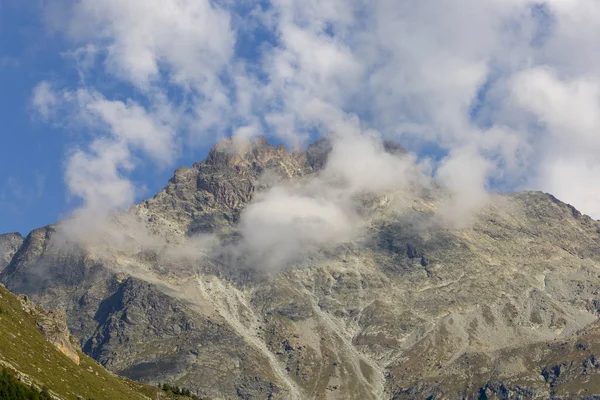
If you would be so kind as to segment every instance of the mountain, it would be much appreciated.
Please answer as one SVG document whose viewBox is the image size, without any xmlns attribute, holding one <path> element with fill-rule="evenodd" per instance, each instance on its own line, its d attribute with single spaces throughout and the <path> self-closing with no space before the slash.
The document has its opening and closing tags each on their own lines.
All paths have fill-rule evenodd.
<svg viewBox="0 0 600 400">
<path fill-rule="evenodd" d="M 2 392 L 2 386 L 5 382 L 6 373 L 12 378 L 14 387 L 21 384 L 27 387 L 33 386 L 36 391 L 43 390 L 55 399 L 140 399 L 186 399 L 163 390 L 118 377 L 107 371 L 97 363 L 80 352 L 71 341 L 64 317 L 60 312 L 49 312 L 38 306 L 25 296 L 17 296 L 0 286 L 0 368 L 3 372 L 0 394 L 10 399 L 9 392 Z"/>
<path fill-rule="evenodd" d="M 492 195 L 487 205 L 462 226 L 453 227 L 438 221 L 447 194 L 436 186 L 360 194 L 350 200 L 362 224 L 356 235 L 331 246 L 316 248 L 297 244 L 301 251 L 277 268 L 245 253 L 244 237 L 263 234 L 245 223 L 244 213 L 271 188 L 307 186 L 326 173 L 332 145 L 325 139 L 314 144 L 304 152 L 275 147 L 261 137 L 244 146 L 229 139 L 213 147 L 205 161 L 178 170 L 165 188 L 152 198 L 110 218 L 110 223 L 99 231 L 94 224 L 86 224 L 77 245 L 64 240 L 67 221 L 32 231 L 14 253 L 3 250 L 11 260 L 0 275 L 0 280 L 12 291 L 27 295 L 49 309 L 65 310 L 68 326 L 85 353 L 119 375 L 151 384 L 165 382 L 190 389 L 206 398 L 359 399 L 471 398 L 476 399 L 551 398 L 590 398 L 600 394 L 598 315 L 600 311 L 600 224 L 548 194 L 533 192 Z M 389 142 L 381 144 L 383 155 L 402 158 L 407 155 L 400 145 Z M 273 209 L 273 215 L 287 210 Z"/>
<path fill-rule="evenodd" d="M 24 239 L 20 234 L 16 233 L 8 233 L 6 234 L 0 234 L 0 272 L 9 264 L 15 254 L 23 243 Z"/>
</svg>

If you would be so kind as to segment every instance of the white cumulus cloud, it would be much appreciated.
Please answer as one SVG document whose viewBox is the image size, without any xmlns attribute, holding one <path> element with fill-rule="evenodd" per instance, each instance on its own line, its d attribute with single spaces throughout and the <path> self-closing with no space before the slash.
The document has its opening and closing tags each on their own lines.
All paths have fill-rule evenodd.
<svg viewBox="0 0 600 400">
<path fill-rule="evenodd" d="M 331 136 L 334 147 L 326 173 L 346 181 L 349 197 L 360 190 L 377 191 L 392 190 L 406 184 L 405 173 L 427 163 L 431 175 L 449 189 L 448 215 L 461 219 L 484 203 L 489 189 L 546 189 L 593 216 L 600 217 L 597 183 L 600 117 L 600 7 L 595 0 L 459 0 L 453 1 L 375 0 L 367 4 L 356 0 L 273 0 L 259 3 L 198 0 L 82 0 L 70 3 L 63 31 L 73 44 L 69 54 L 80 55 L 77 67 L 95 65 L 104 77 L 128 88 L 123 91 L 91 86 L 84 79 L 74 87 L 60 88 L 54 83 L 41 82 L 34 91 L 32 104 L 45 119 L 53 116 L 52 109 L 67 102 L 76 104 L 69 116 L 81 122 L 100 122 L 86 144 L 72 153 L 66 170 L 72 193 L 88 203 L 122 207 L 134 201 L 137 189 L 128 176 L 143 158 L 174 166 L 182 148 L 211 143 L 231 133 L 246 140 L 264 133 L 293 145 L 302 145 L 318 134 Z M 396 138 L 415 153 L 407 165 L 377 148 L 380 138 Z M 308 204 L 305 193 L 293 193 L 289 201 L 306 208 L 309 222 L 321 218 L 323 210 L 338 215 L 325 204 Z M 281 192 L 264 201 L 266 205 L 282 198 Z M 92 190 L 84 187 L 86 181 L 98 183 Z M 94 172 L 97 164 L 104 165 L 105 173 Z M 257 205 L 252 212 L 261 216 Z"/>
</svg>

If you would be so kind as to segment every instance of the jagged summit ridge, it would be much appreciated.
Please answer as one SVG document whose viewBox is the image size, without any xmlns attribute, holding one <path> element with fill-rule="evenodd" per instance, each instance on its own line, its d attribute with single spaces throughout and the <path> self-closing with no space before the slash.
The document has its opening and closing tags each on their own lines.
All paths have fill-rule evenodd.
<svg viewBox="0 0 600 400">
<path fill-rule="evenodd" d="M 167 186 L 153 198 L 142 202 L 137 208 L 138 214 L 149 220 L 156 232 L 170 232 L 166 236 L 174 234 L 192 234 L 205 231 L 237 222 L 241 211 L 252 199 L 257 190 L 263 190 L 276 181 L 299 179 L 311 171 L 307 166 L 305 153 L 290 153 L 282 146 L 275 148 L 262 136 L 250 142 L 238 143 L 231 139 L 226 139 L 213 147 L 205 160 L 190 167 L 178 168 Z"/>
<path fill-rule="evenodd" d="M 154 231 L 167 237 L 175 235 L 190 234 L 225 229 L 238 222 L 241 211 L 251 202 L 257 192 L 263 192 L 274 185 L 281 182 L 300 183 L 323 170 L 333 147 L 329 139 L 323 138 L 308 146 L 307 151 L 289 151 L 282 145 L 276 147 L 269 143 L 265 137 L 258 137 L 251 141 L 228 138 L 213 146 L 205 160 L 190 167 L 178 168 L 165 189 L 152 198 L 142 202 L 137 208 L 137 213 L 150 222 Z M 396 155 L 403 155 L 407 153 L 400 144 L 385 140 L 381 145 L 386 152 Z M 170 217 L 165 222 L 164 216 Z"/>
<path fill-rule="evenodd" d="M 202 164 L 217 166 L 234 167 L 244 160 L 251 162 L 265 163 L 270 159 L 279 155 L 290 154 L 282 144 L 276 148 L 262 135 L 250 141 L 245 139 L 228 138 L 223 140 L 212 147 L 205 161 L 194 165 L 196 167 Z"/>
</svg>

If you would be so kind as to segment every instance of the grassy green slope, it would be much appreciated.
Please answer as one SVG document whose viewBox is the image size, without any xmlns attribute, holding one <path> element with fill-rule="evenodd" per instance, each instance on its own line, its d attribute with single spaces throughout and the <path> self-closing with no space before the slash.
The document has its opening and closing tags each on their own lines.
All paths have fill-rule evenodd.
<svg viewBox="0 0 600 400">
<path fill-rule="evenodd" d="M 80 353 L 80 365 L 76 364 L 47 341 L 36 327 L 36 322 L 33 317 L 23 310 L 19 298 L 0 285 L 0 368 L 5 367 L 21 376 L 25 384 L 29 380 L 39 387 L 46 387 L 54 394 L 63 399 L 78 399 L 78 398 L 99 400 L 140 399 L 167 399 L 184 398 L 169 394 L 155 387 L 145 385 L 116 376 L 88 357 Z"/>
</svg>

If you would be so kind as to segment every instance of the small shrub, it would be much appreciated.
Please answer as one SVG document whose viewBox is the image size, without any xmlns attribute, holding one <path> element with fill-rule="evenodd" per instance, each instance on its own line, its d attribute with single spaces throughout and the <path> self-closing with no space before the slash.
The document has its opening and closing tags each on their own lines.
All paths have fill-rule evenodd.
<svg viewBox="0 0 600 400">
<path fill-rule="evenodd" d="M 163 391 L 171 393 L 175 395 L 180 396 L 187 397 L 193 400 L 200 400 L 200 398 L 193 394 L 192 394 L 190 390 L 186 388 L 181 388 L 164 383 L 162 386 L 159 382 L 158 387 L 162 389 Z"/>
<path fill-rule="evenodd" d="M 0 375 L 0 400 L 52 400 L 52 399 L 47 388 L 44 388 L 40 391 L 32 386 L 28 386 L 17 380 L 7 369 L 3 369 Z"/>
</svg>

